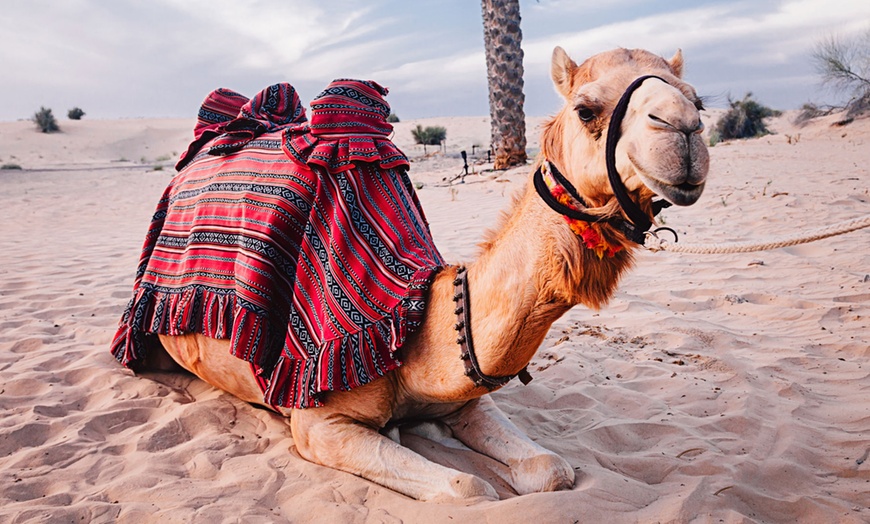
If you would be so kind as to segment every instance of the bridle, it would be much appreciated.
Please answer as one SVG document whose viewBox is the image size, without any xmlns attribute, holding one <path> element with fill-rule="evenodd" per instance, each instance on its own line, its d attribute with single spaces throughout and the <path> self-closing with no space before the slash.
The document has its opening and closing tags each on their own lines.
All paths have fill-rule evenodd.
<svg viewBox="0 0 870 524">
<path fill-rule="evenodd" d="M 552 163 L 549 164 L 552 175 L 555 179 L 579 204 L 579 209 L 573 209 L 555 199 L 544 181 L 541 168 L 537 169 L 533 178 L 535 189 L 544 202 L 556 212 L 566 217 L 591 223 L 607 222 L 623 233 L 628 239 L 637 244 L 642 245 L 652 225 L 652 220 L 631 198 L 616 168 L 616 148 L 621 135 L 621 126 L 632 95 L 641 85 L 646 80 L 653 78 L 666 82 L 663 78 L 653 75 L 646 75 L 638 78 L 631 83 L 621 97 L 613 111 L 607 130 L 605 146 L 605 160 L 609 183 L 620 207 L 628 218 L 628 220 L 618 217 L 600 217 L 583 212 L 588 206 L 572 184 L 566 179 Z M 663 209 L 672 206 L 668 201 L 659 200 L 652 203 L 654 217 Z"/>
<path fill-rule="evenodd" d="M 572 184 L 563 176 L 553 164 L 549 164 L 549 170 L 552 177 L 573 199 L 578 204 L 570 207 L 556 199 L 545 182 L 541 167 L 535 171 L 533 179 L 536 191 L 548 206 L 565 217 L 591 223 L 605 222 L 614 226 L 633 242 L 642 246 L 653 221 L 631 198 L 617 171 L 615 157 L 616 147 L 621 135 L 621 127 L 631 96 L 646 79 L 655 78 L 667 83 L 663 78 L 653 75 L 646 75 L 638 78 L 630 84 L 617 103 L 608 126 L 605 148 L 605 160 L 609 182 L 619 205 L 629 220 L 618 217 L 602 217 L 584 213 L 588 206 Z M 467 277 L 467 268 L 460 266 L 453 282 L 456 322 L 454 328 L 458 335 L 457 342 L 460 346 L 465 372 L 475 386 L 482 386 L 491 391 L 503 386 L 518 375 L 524 385 L 533 380 L 526 367 L 515 375 L 497 377 L 484 374 L 481 369 L 474 350 L 471 328 L 469 288 Z M 653 202 L 653 217 L 672 204 L 663 200 Z"/>
</svg>

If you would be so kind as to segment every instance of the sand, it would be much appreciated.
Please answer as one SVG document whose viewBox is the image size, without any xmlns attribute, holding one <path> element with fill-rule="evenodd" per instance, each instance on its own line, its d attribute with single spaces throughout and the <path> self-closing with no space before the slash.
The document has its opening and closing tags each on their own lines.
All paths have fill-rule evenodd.
<svg viewBox="0 0 870 524">
<path fill-rule="evenodd" d="M 63 133 L 44 136 L 28 122 L 0 123 L 0 164 L 16 163 L 25 169 L 0 172 L 0 522 L 542 522 L 869 522 L 870 511 L 870 229 L 798 247 L 736 255 L 688 255 L 644 252 L 608 308 L 598 312 L 576 307 L 554 325 L 530 367 L 535 379 L 528 387 L 515 382 L 492 395 L 505 412 L 536 441 L 564 456 L 577 470 L 577 483 L 570 491 L 516 496 L 504 481 L 505 466 L 454 445 L 405 434 L 403 442 L 434 460 L 489 479 L 499 490 L 501 502 L 421 503 L 355 476 L 307 463 L 296 454 L 285 419 L 237 400 L 190 375 L 165 373 L 134 375 L 115 363 L 107 349 L 130 292 L 139 252 L 152 211 L 171 174 L 174 157 L 187 146 L 194 120 L 133 120 L 60 122 Z M 797 129 L 787 115 L 772 122 L 777 135 L 714 146 L 709 185 L 698 205 L 664 211 L 665 224 L 678 230 L 684 243 L 726 242 L 780 236 L 870 214 L 870 119 L 837 128 L 830 117 Z M 448 186 L 444 180 L 462 171 L 458 150 L 488 145 L 488 119 L 468 117 L 399 122 L 394 140 L 414 159 L 411 172 L 442 253 L 453 263 L 474 258 L 481 237 L 528 179 L 529 168 L 484 173 L 479 152 L 465 184 Z M 448 148 L 427 155 L 411 142 L 409 129 L 416 124 L 447 126 Z M 537 119 L 530 119 L 530 150 L 537 150 Z"/>
</svg>

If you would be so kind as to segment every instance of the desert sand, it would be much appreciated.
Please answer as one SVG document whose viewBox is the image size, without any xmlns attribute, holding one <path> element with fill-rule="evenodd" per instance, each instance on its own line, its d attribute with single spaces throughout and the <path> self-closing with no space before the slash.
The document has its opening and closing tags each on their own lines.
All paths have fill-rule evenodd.
<svg viewBox="0 0 870 524">
<path fill-rule="evenodd" d="M 498 488 L 502 501 L 422 503 L 352 475 L 311 464 L 297 456 L 285 419 L 214 389 L 191 375 L 166 373 L 133 374 L 112 360 L 108 346 L 130 294 L 140 248 L 154 207 L 192 133 L 193 120 L 61 121 L 62 134 L 41 135 L 30 122 L 0 123 L 0 164 L 18 164 L 24 169 L 0 172 L 0 522 L 340 522 L 345 523 L 550 522 L 869 522 L 870 513 L 870 228 L 802 246 L 750 254 L 700 255 L 643 252 L 609 307 L 597 312 L 577 306 L 555 324 L 530 367 L 535 379 L 528 387 L 515 382 L 492 395 L 501 408 L 536 441 L 564 456 L 577 470 L 577 484 L 569 491 L 518 496 L 505 483 L 506 467 L 448 441 L 436 442 L 405 433 L 402 442 L 435 461 L 484 477 Z M 712 147 L 710 182 L 698 205 L 665 210 L 662 221 L 679 232 L 683 243 L 729 242 L 781 236 L 870 214 L 870 119 L 838 128 L 833 115 L 797 129 L 787 114 L 770 122 L 777 134 Z M 488 145 L 488 118 L 463 116 L 397 123 L 394 141 L 414 159 L 411 172 L 441 251 L 450 262 L 472 260 L 482 237 L 529 179 L 530 167 L 491 173 L 478 150 L 464 184 L 446 184 L 463 167 L 458 150 Z M 447 127 L 447 148 L 426 154 L 411 141 L 410 128 L 417 124 Z M 529 118 L 529 151 L 536 153 L 539 118 Z"/>
</svg>

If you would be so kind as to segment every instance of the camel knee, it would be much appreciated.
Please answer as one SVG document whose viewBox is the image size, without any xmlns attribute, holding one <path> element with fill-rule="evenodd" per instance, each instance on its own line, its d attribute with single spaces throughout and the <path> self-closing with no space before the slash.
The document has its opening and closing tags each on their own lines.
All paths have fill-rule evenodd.
<svg viewBox="0 0 870 524">
<path fill-rule="evenodd" d="M 316 423 L 300 420 L 305 417 L 297 411 L 292 414 L 290 420 L 291 432 L 295 446 L 299 454 L 308 461 L 318 464 L 325 465 L 324 461 L 322 460 L 323 450 L 329 448 L 334 438 L 331 431 L 328 431 L 328 423 L 324 422 Z"/>
<path fill-rule="evenodd" d="M 303 458 L 317 464 L 346 470 L 348 466 L 364 469 L 368 463 L 377 453 L 381 435 L 371 428 L 347 416 L 334 414 L 326 416 L 325 408 L 315 408 L 306 410 L 294 410 L 290 418 L 291 433 L 298 452 Z"/>
<path fill-rule="evenodd" d="M 525 494 L 538 492 L 563 490 L 572 488 L 574 484 L 575 474 L 571 465 L 564 458 L 552 453 L 547 453 L 522 460 L 511 466 L 512 484 L 519 494 Z"/>
</svg>

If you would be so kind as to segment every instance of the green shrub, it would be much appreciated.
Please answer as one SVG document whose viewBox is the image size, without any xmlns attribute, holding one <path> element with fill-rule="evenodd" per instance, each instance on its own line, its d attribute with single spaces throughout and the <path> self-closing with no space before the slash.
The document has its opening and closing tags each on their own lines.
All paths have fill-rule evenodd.
<svg viewBox="0 0 870 524">
<path fill-rule="evenodd" d="M 779 116 L 781 112 L 762 105 L 752 99 L 752 93 L 747 93 L 743 99 L 737 101 L 729 99 L 730 108 L 718 121 L 715 129 L 718 133 L 721 140 L 756 137 L 771 134 L 763 121 L 767 118 L 773 116 Z"/>
<path fill-rule="evenodd" d="M 424 128 L 420 125 L 417 125 L 416 128 L 411 130 L 415 143 L 424 145 L 424 152 L 426 152 L 426 145 L 440 145 L 446 139 L 446 128 L 439 126 L 432 126 Z"/>
<path fill-rule="evenodd" d="M 86 114 L 83 110 L 78 107 L 74 107 L 68 111 L 68 118 L 71 120 L 79 120 Z"/>
<path fill-rule="evenodd" d="M 396 123 L 400 122 L 400 120 L 398 116 L 394 113 L 390 113 L 386 120 L 387 122 L 392 123 Z"/>
<path fill-rule="evenodd" d="M 1 166 L 0 165 L 0 170 L 21 170 L 22 168 L 19 164 L 11 163 L 6 163 Z"/>
<path fill-rule="evenodd" d="M 39 111 L 35 113 L 32 119 L 43 133 L 58 132 L 59 128 L 51 109 L 43 107 L 41 107 Z"/>
</svg>

